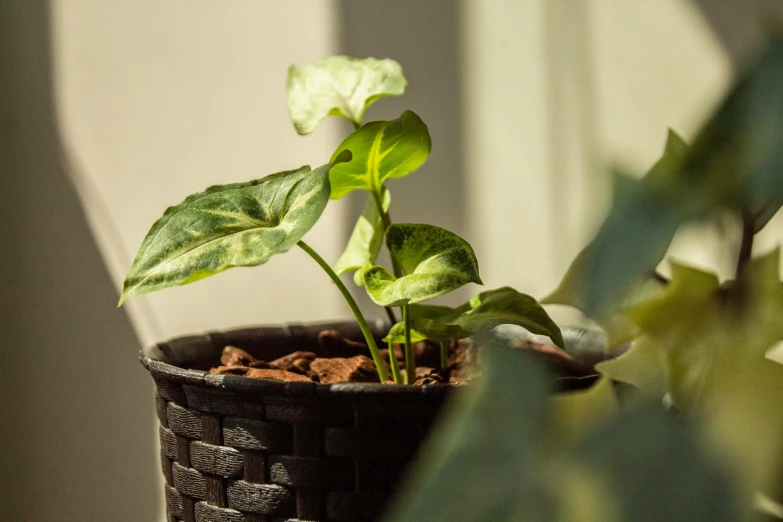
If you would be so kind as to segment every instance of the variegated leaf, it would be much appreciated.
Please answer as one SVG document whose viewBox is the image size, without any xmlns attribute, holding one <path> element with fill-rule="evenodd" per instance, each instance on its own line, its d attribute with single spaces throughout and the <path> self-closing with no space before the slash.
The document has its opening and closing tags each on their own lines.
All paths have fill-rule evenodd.
<svg viewBox="0 0 783 522">
<path fill-rule="evenodd" d="M 331 163 L 311 171 L 308 165 L 296 170 L 281 172 L 251 182 L 214 186 L 188 197 L 180 204 L 169 208 L 148 232 L 125 279 L 120 304 L 129 298 L 174 286 L 188 284 L 236 266 L 252 266 L 264 263 L 275 254 L 286 252 L 297 243 L 319 218 L 329 199 L 328 173 Z"/>
<path fill-rule="evenodd" d="M 403 75 L 401 66 L 395 60 L 370 58 L 361 59 L 345 56 L 331 56 L 304 66 L 293 66 L 289 67 L 287 83 L 289 112 L 296 131 L 302 135 L 309 134 L 329 115 L 342 116 L 360 126 L 364 111 L 376 100 L 389 95 L 403 95 L 407 83 Z"/>
<path fill-rule="evenodd" d="M 522 327 L 534 334 L 547 336 L 559 347 L 564 348 L 564 343 L 561 331 L 539 303 L 531 296 L 521 293 L 510 287 L 503 287 L 498 289 L 482 292 L 470 300 L 469 309 L 449 323 L 458 326 L 472 334 L 479 333 L 490 330 L 502 324 L 514 324 Z"/>
<path fill-rule="evenodd" d="M 354 281 L 359 286 L 363 286 L 363 270 L 374 264 L 383 242 L 383 223 L 374 199 L 369 197 L 364 209 L 355 226 L 344 251 L 335 263 L 334 270 L 339 275 L 355 270 Z M 383 194 L 382 198 L 384 211 L 388 210 L 391 198 L 389 190 L 384 187 L 382 189 Z"/>
<path fill-rule="evenodd" d="M 417 115 L 411 111 L 405 111 L 398 119 L 389 121 L 379 121 L 367 123 L 347 137 L 334 152 L 333 159 L 348 150 L 352 155 L 352 160 L 335 166 L 330 175 L 332 190 L 331 199 L 338 199 L 355 189 L 362 189 L 378 194 L 385 180 L 405 176 L 422 165 L 429 155 L 431 148 L 431 141 L 427 127 Z"/>
<path fill-rule="evenodd" d="M 563 337 L 559 328 L 534 298 L 508 286 L 480 293 L 464 304 L 456 308 L 430 305 L 411 305 L 409 310 L 412 328 L 429 340 L 436 341 L 465 338 L 475 334 L 485 332 L 503 324 L 512 324 L 520 326 L 534 334 L 547 336 L 560 347 L 564 347 Z M 404 332 L 403 323 L 397 323 L 390 332 L 396 332 L 401 335 L 393 337 L 393 342 L 400 342 L 401 336 Z"/>
<path fill-rule="evenodd" d="M 383 306 L 399 306 L 425 300 L 446 293 L 471 282 L 481 284 L 477 262 L 473 250 L 465 240 L 450 232 L 438 227 L 422 224 L 394 224 L 387 230 L 386 244 L 392 257 L 396 260 L 405 275 L 398 279 L 384 268 L 376 265 L 366 270 L 364 274 L 365 286 L 373 301 Z"/>
</svg>

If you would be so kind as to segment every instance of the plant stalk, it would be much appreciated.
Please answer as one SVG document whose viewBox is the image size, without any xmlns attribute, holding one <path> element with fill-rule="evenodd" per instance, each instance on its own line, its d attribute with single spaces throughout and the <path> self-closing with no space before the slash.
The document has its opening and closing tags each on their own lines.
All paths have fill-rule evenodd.
<svg viewBox="0 0 783 522">
<path fill-rule="evenodd" d="M 401 306 L 402 312 L 402 316 L 404 324 L 405 340 L 405 350 L 404 350 L 406 369 L 406 373 L 405 384 L 412 384 L 415 380 L 415 371 L 416 365 L 411 342 L 411 327 L 409 309 L 409 305 L 406 304 Z"/>
<path fill-rule="evenodd" d="M 389 353 L 389 358 L 392 375 L 394 382 L 402 385 L 403 381 L 399 366 L 395 352 L 392 343 L 388 343 L 387 345 Z"/>
<path fill-rule="evenodd" d="M 389 213 L 383 208 L 383 204 L 381 196 L 381 191 L 383 186 L 378 190 L 372 190 L 371 192 L 377 208 L 380 217 L 381 217 L 383 229 L 383 235 L 385 239 L 387 229 L 391 226 L 391 219 Z M 390 252 L 391 263 L 392 261 L 393 272 L 396 278 L 400 278 L 403 274 L 400 266 Z"/>
<path fill-rule="evenodd" d="M 440 361 L 442 369 L 446 369 L 448 365 L 448 356 L 449 340 L 440 340 Z"/>
<path fill-rule="evenodd" d="M 751 260 L 753 246 L 755 227 L 755 222 L 751 213 L 749 212 L 743 212 L 742 217 L 742 236 L 737 260 L 736 275 L 738 281 L 746 265 Z"/>
<path fill-rule="evenodd" d="M 371 331 L 367 322 L 354 299 L 343 283 L 329 265 L 324 261 L 322 257 L 303 241 L 300 240 L 297 245 L 310 255 L 326 272 L 338 288 L 354 314 L 363 334 L 378 372 L 381 383 L 389 380 L 389 376 Z"/>
</svg>

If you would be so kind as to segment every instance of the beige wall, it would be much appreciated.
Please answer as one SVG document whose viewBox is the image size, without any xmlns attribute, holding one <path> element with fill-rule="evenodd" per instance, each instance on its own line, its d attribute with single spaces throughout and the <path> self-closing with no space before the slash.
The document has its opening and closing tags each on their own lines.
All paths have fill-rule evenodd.
<svg viewBox="0 0 783 522">
<path fill-rule="evenodd" d="M 488 285 L 512 284 L 539 297 L 552 290 L 573 257 L 594 234 L 606 209 L 610 188 L 605 175 L 609 162 L 616 162 L 640 174 L 660 155 L 668 126 L 690 138 L 730 80 L 730 63 L 691 3 L 677 0 L 630 2 L 623 0 L 531 0 L 524 2 L 509 0 L 464 0 L 466 114 L 465 125 L 471 199 L 470 218 L 479 258 L 483 260 L 483 278 Z M 711 263 L 714 253 L 679 249 L 677 254 Z"/>
<path fill-rule="evenodd" d="M 307 137 L 298 137 L 289 121 L 285 99 L 285 74 L 290 63 L 304 63 L 336 51 L 335 7 L 331 1 L 290 0 L 283 2 L 189 0 L 116 2 L 97 0 L 62 0 L 52 2 L 57 102 L 65 150 L 90 221 L 115 284 L 119 288 L 137 248 L 149 227 L 165 208 L 210 185 L 250 180 L 278 171 L 325 163 L 336 145 L 341 127 L 332 121 Z M 126 305 L 143 344 L 179 334 L 238 325 L 331 319 L 345 314 L 339 296 L 326 275 L 299 248 L 258 268 L 234 270 L 192 285 L 134 299 Z M 344 237 L 341 206 L 332 204 L 306 240 L 328 260 L 335 260 Z"/>
</svg>

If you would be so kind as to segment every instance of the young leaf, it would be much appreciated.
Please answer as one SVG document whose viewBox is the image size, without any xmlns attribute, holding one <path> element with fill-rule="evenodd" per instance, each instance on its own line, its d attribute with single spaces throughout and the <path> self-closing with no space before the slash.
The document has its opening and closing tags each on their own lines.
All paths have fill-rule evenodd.
<svg viewBox="0 0 783 522">
<path fill-rule="evenodd" d="M 188 284 L 236 266 L 252 266 L 264 263 L 275 254 L 286 252 L 297 243 L 319 218 L 329 199 L 329 188 L 328 174 L 331 163 L 311 171 L 308 166 L 295 170 L 277 173 L 255 181 L 211 187 L 188 197 L 180 204 L 169 208 L 148 232 L 125 279 L 120 304 L 128 298 L 174 286 Z"/>
<path fill-rule="evenodd" d="M 461 327 L 470 334 L 475 334 L 490 330 L 502 324 L 514 324 L 522 327 L 534 334 L 547 336 L 559 347 L 564 348 L 564 343 L 561 331 L 537 301 L 531 296 L 521 293 L 510 287 L 503 287 L 498 289 L 482 292 L 470 300 L 469 309 L 453 320 L 449 324 Z"/>
<path fill-rule="evenodd" d="M 364 271 L 365 286 L 374 303 L 384 306 L 399 306 L 425 300 L 446 293 L 471 282 L 481 284 L 478 268 L 478 264 L 472 249 L 466 241 L 454 234 L 439 227 L 423 224 L 394 224 L 387 229 L 386 244 L 392 257 L 397 261 L 405 275 L 398 279 L 384 268 L 376 265 Z"/>
<path fill-rule="evenodd" d="M 450 324 L 452 320 L 456 318 L 469 308 L 467 303 L 458 308 L 454 308 L 443 306 L 414 304 L 409 306 L 412 329 L 429 340 L 437 342 L 453 339 L 467 338 L 470 334 L 461 327 Z M 400 322 L 393 326 L 390 333 L 395 332 L 394 342 L 400 343 L 404 341 L 404 323 Z"/>
<path fill-rule="evenodd" d="M 364 111 L 377 99 L 391 95 L 402 95 L 407 84 L 399 64 L 395 60 L 370 58 L 360 59 L 344 56 L 332 56 L 314 62 L 305 66 L 293 66 L 289 67 L 287 83 L 289 112 L 295 128 L 300 135 L 308 134 L 329 115 L 345 117 L 356 125 L 360 125 Z"/>
<path fill-rule="evenodd" d="M 355 269 L 354 280 L 358 286 L 363 286 L 363 270 L 374 264 L 383 242 L 383 223 L 374 200 L 369 197 L 364 209 L 355 226 L 344 251 L 338 259 L 334 267 L 335 272 L 340 275 Z M 384 211 L 388 210 L 391 198 L 389 190 L 383 187 L 382 203 Z"/>
<path fill-rule="evenodd" d="M 400 322 L 391 327 L 387 335 L 383 340 L 387 343 L 392 343 L 401 344 L 405 343 L 405 336 L 404 323 Z M 429 339 L 429 337 L 418 331 L 414 328 L 411 328 L 410 332 L 411 342 L 414 343 Z"/>
<path fill-rule="evenodd" d="M 411 111 L 405 111 L 398 119 L 390 121 L 379 121 L 367 123 L 347 137 L 334 152 L 333 159 L 346 151 L 350 151 L 353 160 L 334 166 L 330 175 L 332 190 L 331 199 L 338 199 L 353 190 L 358 189 L 368 190 L 372 193 L 378 193 L 385 180 L 404 176 L 420 167 L 428 157 L 431 149 L 431 141 L 427 127 L 417 115 Z"/>
</svg>

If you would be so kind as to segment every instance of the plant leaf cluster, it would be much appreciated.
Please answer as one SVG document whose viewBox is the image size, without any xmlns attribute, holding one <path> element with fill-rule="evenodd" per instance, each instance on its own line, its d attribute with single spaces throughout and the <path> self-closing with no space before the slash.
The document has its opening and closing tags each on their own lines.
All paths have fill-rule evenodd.
<svg viewBox="0 0 783 522">
<path fill-rule="evenodd" d="M 408 110 L 395 120 L 362 123 L 364 111 L 380 97 L 403 94 L 406 82 L 399 64 L 392 60 L 332 56 L 301 67 L 292 65 L 288 74 L 288 106 L 295 129 L 301 134 L 308 134 L 329 115 L 347 118 L 356 126 L 335 151 L 328 163 L 311 171 L 310 167 L 277 173 L 255 181 L 211 187 L 168 209 L 148 232 L 126 277 L 120 304 L 128 298 L 174 286 L 188 284 L 236 266 L 255 266 L 298 245 L 326 271 L 343 295 L 361 327 L 382 382 L 389 376 L 365 317 L 338 275 L 354 271 L 354 282 L 365 289 L 374 302 L 385 307 L 400 307 L 404 319 L 402 341 L 405 346 L 405 376 L 399 371 L 395 357 L 391 362 L 393 380 L 409 383 L 415 372 L 411 339 L 448 340 L 443 331 L 412 334 L 409 306 L 447 293 L 470 283 L 481 284 L 478 263 L 470 245 L 456 234 L 430 224 L 392 224 L 390 214 L 391 194 L 385 183 L 389 180 L 406 176 L 420 168 L 432 151 L 428 128 L 418 115 Z M 505 288 L 493 293 L 481 293 L 448 331 L 457 336 L 466 336 L 509 322 L 546 335 L 562 345 L 560 331 L 533 298 Z M 332 267 L 302 240 L 321 215 L 329 199 L 338 199 L 355 190 L 367 191 L 369 198 L 341 256 Z M 392 259 L 391 270 L 375 264 L 384 242 Z M 442 363 L 445 367 L 447 358 L 442 344 Z"/>
</svg>

